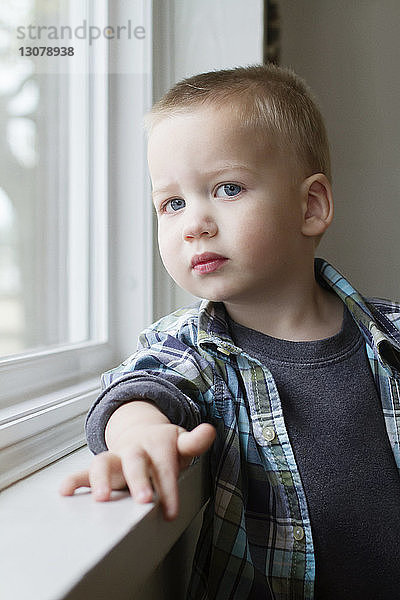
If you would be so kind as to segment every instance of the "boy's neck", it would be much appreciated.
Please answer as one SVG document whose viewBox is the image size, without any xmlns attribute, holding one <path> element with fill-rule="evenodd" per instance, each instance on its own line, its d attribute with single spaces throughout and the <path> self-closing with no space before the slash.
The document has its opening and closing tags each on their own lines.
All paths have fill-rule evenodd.
<svg viewBox="0 0 400 600">
<path fill-rule="evenodd" d="M 229 315 L 235 322 L 275 338 L 293 341 L 311 341 L 331 337 L 340 331 L 343 320 L 343 303 L 336 294 L 321 287 L 316 281 L 312 270 L 312 276 L 305 279 L 300 277 L 297 282 L 292 280 L 275 294 L 271 294 L 268 298 L 254 299 L 250 302 L 235 303 L 231 302 L 224 304 Z"/>
</svg>

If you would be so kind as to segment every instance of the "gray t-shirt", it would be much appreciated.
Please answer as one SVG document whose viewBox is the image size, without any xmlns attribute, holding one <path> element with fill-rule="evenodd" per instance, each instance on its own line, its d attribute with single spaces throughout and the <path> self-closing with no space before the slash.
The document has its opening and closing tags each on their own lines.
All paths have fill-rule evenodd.
<svg viewBox="0 0 400 600">
<path fill-rule="evenodd" d="M 285 422 L 307 498 L 315 549 L 316 571 L 316 600 L 391 600 L 400 597 L 400 572 L 398 564 L 400 525 L 400 480 L 385 426 L 381 404 L 375 385 L 362 337 L 349 311 L 345 308 L 342 329 L 337 335 L 323 340 L 308 342 L 293 342 L 273 338 L 230 321 L 231 334 L 235 343 L 250 355 L 260 360 L 272 373 L 280 395 Z"/>
</svg>

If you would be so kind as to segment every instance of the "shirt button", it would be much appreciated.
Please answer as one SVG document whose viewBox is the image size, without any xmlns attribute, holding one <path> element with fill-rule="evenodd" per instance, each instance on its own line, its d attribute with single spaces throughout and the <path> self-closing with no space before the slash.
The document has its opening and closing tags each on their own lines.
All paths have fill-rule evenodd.
<svg viewBox="0 0 400 600">
<path fill-rule="evenodd" d="M 267 440 L 265 441 L 271 442 L 275 439 L 276 435 L 276 433 L 273 427 L 267 426 L 265 426 L 262 431 L 263 437 Z"/>
<path fill-rule="evenodd" d="M 304 529 L 300 526 L 295 526 L 293 530 L 293 535 L 295 539 L 295 540 L 300 541 L 304 538 Z"/>
</svg>

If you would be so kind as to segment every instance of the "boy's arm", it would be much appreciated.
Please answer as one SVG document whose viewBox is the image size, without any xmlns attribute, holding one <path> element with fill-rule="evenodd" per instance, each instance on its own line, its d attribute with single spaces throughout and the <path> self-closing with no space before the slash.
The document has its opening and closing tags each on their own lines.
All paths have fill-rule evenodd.
<svg viewBox="0 0 400 600">
<path fill-rule="evenodd" d="M 178 512 L 178 494 L 177 481 L 180 470 L 188 466 L 192 458 L 205 452 L 213 443 L 215 436 L 215 430 L 210 424 L 202 424 L 189 432 L 178 426 L 171 424 L 167 417 L 151 402 L 137 400 L 123 405 L 112 414 L 107 425 L 105 434 L 108 451 L 95 456 L 90 469 L 70 476 L 63 482 L 60 492 L 64 495 L 72 495 L 77 488 L 83 486 L 90 486 L 96 499 L 100 501 L 110 500 L 111 489 L 120 489 L 127 485 L 133 497 L 139 502 L 150 502 L 153 498 L 153 486 L 159 496 L 164 510 L 165 519 L 174 519 Z"/>
<path fill-rule="evenodd" d="M 115 380 L 108 383 L 103 382 L 103 390 L 91 407 L 86 419 L 85 429 L 89 448 L 95 455 L 109 449 L 106 443 L 105 436 L 106 427 L 113 413 L 126 403 L 141 401 L 151 402 L 173 423 L 190 431 L 202 422 L 202 418 L 199 405 L 191 399 L 199 394 L 197 388 L 190 383 L 185 381 L 180 374 L 162 371 L 162 378 L 159 373 L 154 373 L 139 369 L 132 372 L 123 373 L 119 372 Z M 181 389 L 184 385 L 185 392 Z"/>
</svg>

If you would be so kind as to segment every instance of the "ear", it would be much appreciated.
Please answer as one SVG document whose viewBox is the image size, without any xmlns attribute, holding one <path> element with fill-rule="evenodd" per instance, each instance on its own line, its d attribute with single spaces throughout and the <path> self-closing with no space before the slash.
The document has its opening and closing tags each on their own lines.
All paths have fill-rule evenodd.
<svg viewBox="0 0 400 600">
<path fill-rule="evenodd" d="M 308 237 L 317 237 L 322 235 L 332 222 L 334 213 L 333 206 L 333 199 L 331 186 L 329 181 L 325 175 L 319 173 L 311 176 L 302 182 L 303 214 L 302 234 Z"/>
</svg>

